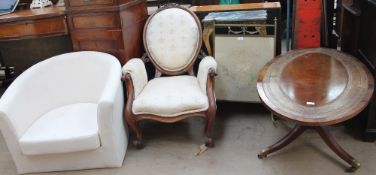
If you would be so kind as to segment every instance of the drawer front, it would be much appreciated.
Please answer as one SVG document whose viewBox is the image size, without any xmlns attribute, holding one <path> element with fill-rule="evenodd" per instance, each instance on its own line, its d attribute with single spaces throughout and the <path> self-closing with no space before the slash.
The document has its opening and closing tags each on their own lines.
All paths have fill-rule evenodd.
<svg viewBox="0 0 376 175">
<path fill-rule="evenodd" d="M 0 27 L 0 40 L 4 39 L 5 40 L 14 39 L 33 38 L 47 36 L 51 36 L 66 35 L 68 32 L 66 21 L 64 16 L 60 16 L 56 17 L 43 19 L 39 19 L 32 21 L 25 21 L 10 23 L 1 24 Z"/>
<path fill-rule="evenodd" d="M 87 6 L 104 5 L 111 5 L 115 4 L 115 0 L 65 0 L 68 1 L 69 6 L 74 7 L 83 6 Z"/>
<path fill-rule="evenodd" d="M 73 45 L 75 51 L 84 51 L 82 50 L 91 51 L 100 51 L 109 53 L 113 54 L 118 52 L 118 50 L 123 48 L 123 45 L 122 34 L 120 30 L 98 30 L 94 31 L 84 31 L 72 32 L 71 34 Z"/>
<path fill-rule="evenodd" d="M 120 28 L 120 20 L 119 16 L 114 13 L 109 13 L 105 14 L 89 14 L 81 15 L 69 16 L 70 24 L 71 24 L 70 28 L 75 29 L 80 29 L 107 28 Z"/>
</svg>

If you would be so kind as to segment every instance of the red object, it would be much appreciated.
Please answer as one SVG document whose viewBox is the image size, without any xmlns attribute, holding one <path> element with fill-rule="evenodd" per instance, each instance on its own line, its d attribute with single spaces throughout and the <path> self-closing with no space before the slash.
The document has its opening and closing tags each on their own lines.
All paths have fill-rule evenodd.
<svg viewBox="0 0 376 175">
<path fill-rule="evenodd" d="M 321 14 L 322 0 L 295 0 L 295 15 L 294 32 L 293 49 L 320 47 L 321 27 Z"/>
</svg>

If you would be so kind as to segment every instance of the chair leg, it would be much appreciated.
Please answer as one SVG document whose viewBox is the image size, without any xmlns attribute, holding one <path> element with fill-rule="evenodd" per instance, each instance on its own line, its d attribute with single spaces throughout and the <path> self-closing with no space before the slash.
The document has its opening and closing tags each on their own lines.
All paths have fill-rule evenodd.
<svg viewBox="0 0 376 175">
<path fill-rule="evenodd" d="M 135 134 L 135 140 L 133 141 L 133 145 L 136 146 L 137 149 L 141 149 L 145 146 L 142 138 L 142 132 L 138 125 L 137 121 L 132 117 L 134 116 L 128 116 L 127 115 L 126 120 L 132 130 Z"/>
<path fill-rule="evenodd" d="M 205 144 L 208 147 L 214 147 L 213 132 L 213 126 L 216 113 L 216 111 L 214 110 L 209 110 L 207 114 L 206 124 L 205 127 L 205 132 L 204 130 L 206 137 L 207 135 L 208 139 Z"/>
</svg>

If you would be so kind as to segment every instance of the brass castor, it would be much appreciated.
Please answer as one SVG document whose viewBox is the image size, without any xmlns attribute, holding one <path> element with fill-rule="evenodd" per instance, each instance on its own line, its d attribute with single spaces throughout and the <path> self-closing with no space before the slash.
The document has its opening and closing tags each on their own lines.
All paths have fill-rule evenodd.
<svg viewBox="0 0 376 175">
<path fill-rule="evenodd" d="M 258 153 L 258 158 L 261 159 L 263 159 L 267 157 L 267 155 L 265 154 L 260 153 L 259 155 Z"/>
<path fill-rule="evenodd" d="M 354 172 L 358 169 L 359 169 L 361 165 L 360 162 L 356 161 L 358 160 L 353 160 L 351 164 L 351 168 L 350 166 L 347 170 L 347 172 Z"/>
<path fill-rule="evenodd" d="M 213 139 L 211 138 L 210 138 L 206 141 L 205 146 L 212 148 L 215 146 L 214 143 Z"/>
<path fill-rule="evenodd" d="M 262 150 L 261 153 L 258 154 L 258 158 L 261 159 L 263 159 L 267 157 L 267 154 L 265 150 Z"/>
<path fill-rule="evenodd" d="M 273 123 L 274 127 L 278 127 L 280 118 L 271 113 L 271 119 Z"/>
<path fill-rule="evenodd" d="M 274 122 L 279 122 L 277 121 L 281 119 L 273 114 L 271 114 L 271 120 Z"/>
<path fill-rule="evenodd" d="M 137 149 L 141 149 L 144 148 L 145 144 L 141 141 L 139 140 L 135 140 L 134 139 L 133 144 Z"/>
</svg>

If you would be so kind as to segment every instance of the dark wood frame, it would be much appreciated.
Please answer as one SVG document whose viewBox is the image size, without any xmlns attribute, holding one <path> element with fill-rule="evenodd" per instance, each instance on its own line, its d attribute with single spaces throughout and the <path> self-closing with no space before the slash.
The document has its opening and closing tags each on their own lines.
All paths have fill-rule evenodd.
<svg viewBox="0 0 376 175">
<path fill-rule="evenodd" d="M 135 133 L 135 139 L 132 143 L 139 149 L 143 148 L 144 146 L 142 135 L 142 131 L 138 125 L 138 122 L 142 120 L 150 120 L 167 123 L 172 123 L 180 121 L 190 117 L 199 117 L 204 118 L 206 122 L 204 132 L 208 138 L 205 144 L 209 147 L 214 147 L 213 134 L 213 125 L 216 113 L 216 105 L 214 92 L 214 88 L 215 80 L 214 78 L 216 74 L 214 69 L 210 69 L 208 73 L 207 85 L 206 88 L 209 104 L 209 108 L 205 111 L 189 113 L 190 114 L 184 114 L 173 117 L 165 117 L 156 115 L 148 114 L 141 114 L 137 115 L 132 112 L 132 107 L 135 96 L 133 82 L 130 74 L 124 74 L 123 79 L 124 83 L 127 89 L 127 94 L 128 98 L 125 106 L 124 115 L 125 119 L 134 133 Z M 170 75 L 177 75 L 188 72 L 190 75 L 194 75 L 193 70 L 193 65 L 199 52 L 201 48 L 202 40 L 202 35 L 201 26 L 199 21 L 195 14 L 184 8 L 174 5 L 170 5 L 161 8 L 155 13 L 157 13 L 163 10 L 171 8 L 179 8 L 184 10 L 190 13 L 194 17 L 199 28 L 199 35 L 198 46 L 194 57 L 189 65 L 181 70 L 173 72 L 169 71 L 166 71 L 157 65 L 151 56 L 146 46 L 145 47 L 147 53 L 150 59 L 156 68 L 155 79 L 163 74 Z M 145 30 L 150 20 L 154 15 L 152 15 L 147 21 L 144 30 L 144 40 L 145 42 Z M 144 42 L 144 45 L 148 43 Z"/>
</svg>

